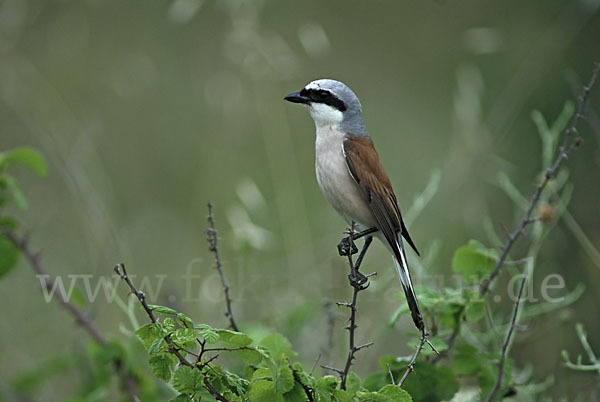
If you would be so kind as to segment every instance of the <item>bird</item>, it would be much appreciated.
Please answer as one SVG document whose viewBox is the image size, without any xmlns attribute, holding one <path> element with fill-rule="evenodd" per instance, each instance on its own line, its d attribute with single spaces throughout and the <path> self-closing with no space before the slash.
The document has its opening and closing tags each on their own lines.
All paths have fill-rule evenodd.
<svg viewBox="0 0 600 402">
<path fill-rule="evenodd" d="M 316 178 L 320 189 L 326 199 L 348 224 L 355 225 L 359 232 L 355 235 L 350 234 L 353 240 L 365 236 L 365 243 L 359 257 L 361 261 L 372 239 L 373 234 L 381 240 L 392 254 L 397 272 L 415 325 L 425 338 L 425 326 L 411 279 L 406 257 L 404 239 L 419 255 L 419 253 L 405 226 L 391 182 L 382 164 L 363 119 L 361 103 L 355 93 L 344 83 L 331 79 L 318 79 L 309 83 L 302 89 L 285 96 L 284 100 L 306 106 L 316 126 L 315 155 Z M 338 246 L 341 255 L 358 252 L 357 249 L 347 250 L 351 239 L 345 238 Z M 361 274 L 362 282 L 366 282 L 366 277 Z"/>
</svg>

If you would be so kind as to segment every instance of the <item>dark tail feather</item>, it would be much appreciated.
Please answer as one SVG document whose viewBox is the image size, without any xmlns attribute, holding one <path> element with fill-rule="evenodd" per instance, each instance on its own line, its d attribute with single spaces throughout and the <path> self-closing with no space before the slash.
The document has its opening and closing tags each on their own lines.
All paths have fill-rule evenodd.
<svg viewBox="0 0 600 402">
<path fill-rule="evenodd" d="M 415 325 L 422 332 L 424 328 L 424 323 L 423 318 L 420 311 L 416 297 L 412 288 L 408 288 L 403 285 L 404 292 L 410 309 L 412 318 Z"/>
<path fill-rule="evenodd" d="M 399 277 L 401 281 L 414 324 L 420 331 L 424 331 L 424 323 L 422 315 L 420 311 L 408 269 L 404 252 L 400 239 L 394 260 Z"/>
</svg>

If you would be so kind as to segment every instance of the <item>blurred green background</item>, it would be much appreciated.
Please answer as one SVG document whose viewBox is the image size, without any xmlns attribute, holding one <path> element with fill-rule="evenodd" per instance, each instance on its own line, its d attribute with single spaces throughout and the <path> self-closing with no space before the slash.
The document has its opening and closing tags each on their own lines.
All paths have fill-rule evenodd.
<svg viewBox="0 0 600 402">
<path fill-rule="evenodd" d="M 161 286 L 153 302 L 175 306 L 198 321 L 226 327 L 220 287 L 205 240 L 206 202 L 213 200 L 226 274 L 231 284 L 237 321 L 247 331 L 278 330 L 290 338 L 302 361 L 310 365 L 321 350 L 324 362 L 340 366 L 348 340 L 342 329 L 346 313 L 324 302 L 349 298 L 344 259 L 337 256 L 336 245 L 346 226 L 321 196 L 314 177 L 314 125 L 306 111 L 282 101 L 283 96 L 318 78 L 335 78 L 348 84 L 361 98 L 365 120 L 405 212 L 432 179 L 440 178 L 438 192 L 418 217 L 409 222 L 412 237 L 428 258 L 409 256 L 416 282 L 431 286 L 432 274 L 452 285 L 450 262 L 455 249 L 475 237 L 490 245 L 483 223 L 502 233 L 502 226 L 513 228 L 521 214 L 498 185 L 498 172 L 505 172 L 525 195 L 532 192 L 540 169 L 540 141 L 530 115 L 537 108 L 552 122 L 568 99 L 574 99 L 600 56 L 600 0 L 473 1 L 244 1 L 240 0 L 108 1 L 1 0 L 0 5 L 0 150 L 25 145 L 39 149 L 49 162 L 50 176 L 43 181 L 23 170 L 15 172 L 31 203 L 28 212 L 16 211 L 49 270 L 70 285 L 69 274 L 90 275 L 93 290 L 102 276 L 112 281 L 112 268 L 117 261 L 155 288 Z M 573 226 L 559 222 L 542 249 L 532 287 L 537 298 L 544 275 L 556 272 L 565 278 L 566 288 L 554 294 L 559 297 L 584 282 L 588 291 L 566 311 L 534 320 L 517 338 L 513 354 L 519 367 L 532 367 L 535 382 L 554 374 L 555 384 L 544 394 L 558 399 L 597 389 L 597 375 L 569 371 L 560 366 L 560 351 L 567 348 L 573 356 L 582 353 L 572 325 L 583 322 L 595 350 L 600 351 L 599 293 L 600 261 L 573 236 Z M 0 304 L 4 306 L 0 329 L 0 383 L 4 387 L 18 374 L 29 371 L 44 361 L 83 346 L 88 338 L 55 303 L 45 303 L 31 270 L 24 263 L 0 283 Z M 379 243 L 369 252 L 363 270 L 379 272 L 368 291 L 361 293 L 358 342 L 375 340 L 375 346 L 360 354 L 356 368 L 360 375 L 372 372 L 382 354 L 409 354 L 405 334 L 413 328 L 407 317 L 390 329 L 386 322 L 399 303 L 391 259 Z M 596 249 L 600 248 L 600 121 L 598 116 L 599 90 L 590 99 L 589 119 L 580 126 L 586 144 L 566 162 L 575 188 L 568 211 Z M 119 338 L 119 324 L 128 322 L 125 315 L 101 293 L 86 309 L 105 333 Z M 34 393 L 34 400 L 62 400 L 77 386 L 78 373 L 73 369 L 53 378 Z M 327 326 L 333 310 L 337 314 L 333 350 L 328 352 Z M 515 249 L 513 258 L 524 256 L 526 240 Z M 43 343 L 28 335 L 43 329 Z M 187 270 L 200 278 L 182 279 Z M 75 286 L 85 293 L 82 276 Z"/>
</svg>

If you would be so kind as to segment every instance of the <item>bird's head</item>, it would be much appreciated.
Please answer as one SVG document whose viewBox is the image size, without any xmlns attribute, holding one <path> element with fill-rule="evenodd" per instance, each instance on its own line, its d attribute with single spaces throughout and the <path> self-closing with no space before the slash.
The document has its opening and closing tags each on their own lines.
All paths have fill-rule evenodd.
<svg viewBox="0 0 600 402">
<path fill-rule="evenodd" d="M 327 126 L 337 127 L 349 133 L 359 135 L 367 133 L 362 117 L 362 109 L 359 99 L 351 89 L 343 83 L 332 79 L 321 79 L 310 82 L 301 90 L 287 95 L 284 99 L 290 102 L 302 104 L 308 107 L 311 116 L 315 122 L 317 128 Z"/>
</svg>

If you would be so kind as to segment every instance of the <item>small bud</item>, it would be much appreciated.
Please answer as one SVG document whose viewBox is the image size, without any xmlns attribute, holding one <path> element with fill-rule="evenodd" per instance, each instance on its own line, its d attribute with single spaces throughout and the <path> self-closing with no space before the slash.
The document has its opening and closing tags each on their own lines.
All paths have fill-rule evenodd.
<svg viewBox="0 0 600 402">
<path fill-rule="evenodd" d="M 547 222 L 553 219 L 555 215 L 555 209 L 553 206 L 549 205 L 545 205 L 540 208 L 539 217 L 541 221 L 546 222 Z"/>
</svg>

